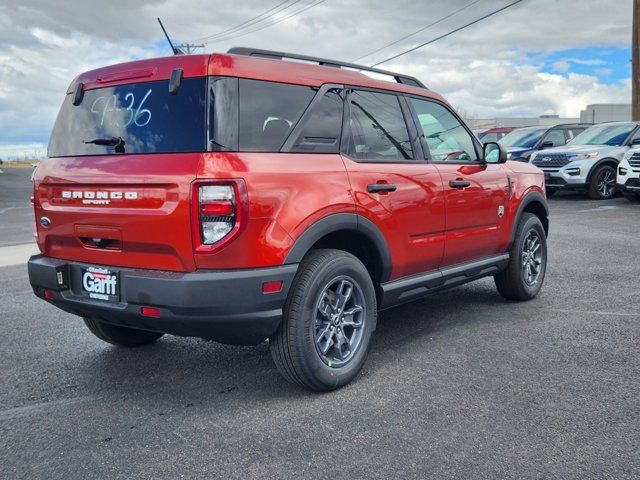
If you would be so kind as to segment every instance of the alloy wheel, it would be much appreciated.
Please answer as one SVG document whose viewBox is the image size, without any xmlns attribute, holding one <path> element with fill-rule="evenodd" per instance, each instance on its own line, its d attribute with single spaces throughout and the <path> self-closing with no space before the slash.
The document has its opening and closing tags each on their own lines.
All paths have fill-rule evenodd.
<svg viewBox="0 0 640 480">
<path fill-rule="evenodd" d="M 526 235 L 522 252 L 522 272 L 525 283 L 529 286 L 534 286 L 538 281 L 542 270 L 543 260 L 542 242 L 539 234 L 535 229 L 531 229 Z"/>
<path fill-rule="evenodd" d="M 603 198 L 608 198 L 612 196 L 615 188 L 615 183 L 616 181 L 614 172 L 610 169 L 604 169 L 599 176 L 597 186 L 598 191 Z"/>
<path fill-rule="evenodd" d="M 362 290 L 355 280 L 347 276 L 339 276 L 327 283 L 317 299 L 315 311 L 315 341 L 316 351 L 324 363 L 331 367 L 340 367 L 345 365 L 352 359 L 362 342 L 366 315 L 364 297 Z"/>
</svg>

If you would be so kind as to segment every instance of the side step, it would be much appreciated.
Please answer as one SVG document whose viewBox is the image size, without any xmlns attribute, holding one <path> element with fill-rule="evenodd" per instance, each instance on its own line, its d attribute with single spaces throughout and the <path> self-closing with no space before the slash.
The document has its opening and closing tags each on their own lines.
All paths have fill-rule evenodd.
<svg viewBox="0 0 640 480">
<path fill-rule="evenodd" d="M 481 278 L 494 275 L 505 269 L 509 261 L 508 253 L 449 267 L 404 278 L 381 284 L 383 295 L 380 310 L 413 300 L 429 293 L 463 284 Z"/>
</svg>

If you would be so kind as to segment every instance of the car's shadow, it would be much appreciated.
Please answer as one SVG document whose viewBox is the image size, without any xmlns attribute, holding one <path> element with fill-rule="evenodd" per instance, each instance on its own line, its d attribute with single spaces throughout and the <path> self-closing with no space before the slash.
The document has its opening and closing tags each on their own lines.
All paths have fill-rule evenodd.
<svg viewBox="0 0 640 480">
<path fill-rule="evenodd" d="M 289 383 L 279 375 L 272 361 L 266 342 L 254 347 L 229 346 L 197 339 L 166 336 L 154 344 L 134 349 L 126 349 L 104 345 L 96 340 L 79 369 L 93 380 L 86 386 L 90 393 L 101 395 L 133 395 L 137 398 L 153 397 L 154 403 L 163 398 L 175 402 L 177 406 L 210 401 L 223 396 L 227 399 L 239 394 L 246 399 L 261 399 L 285 396 L 305 396 L 309 393 Z M 473 314 L 488 307 L 498 307 L 506 303 L 496 292 L 492 281 L 485 280 L 428 296 L 421 300 L 381 312 L 378 317 L 378 324 L 371 353 L 364 368 L 365 375 L 371 376 L 388 361 L 389 355 L 401 359 L 403 345 L 428 339 L 435 329 L 446 329 L 481 320 L 485 315 Z"/>
</svg>

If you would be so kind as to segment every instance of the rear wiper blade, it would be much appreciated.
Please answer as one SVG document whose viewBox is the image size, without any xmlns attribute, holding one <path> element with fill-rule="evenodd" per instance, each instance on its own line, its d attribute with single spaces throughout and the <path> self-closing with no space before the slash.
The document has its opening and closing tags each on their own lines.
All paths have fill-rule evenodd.
<svg viewBox="0 0 640 480">
<path fill-rule="evenodd" d="M 104 146 L 111 146 L 115 147 L 115 153 L 125 153 L 125 141 L 120 137 L 110 137 L 108 138 L 98 138 L 91 140 L 83 140 L 83 143 L 88 144 L 92 144 Z"/>
<path fill-rule="evenodd" d="M 83 140 L 83 144 L 92 144 L 106 146 L 124 146 L 124 140 L 120 137 L 111 137 L 107 138 L 98 138 L 91 140 Z"/>
</svg>

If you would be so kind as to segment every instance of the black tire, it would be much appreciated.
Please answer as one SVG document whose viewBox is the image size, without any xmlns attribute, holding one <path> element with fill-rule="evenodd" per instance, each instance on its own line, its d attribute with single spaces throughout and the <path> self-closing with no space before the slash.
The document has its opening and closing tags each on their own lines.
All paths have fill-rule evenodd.
<svg viewBox="0 0 640 480">
<path fill-rule="evenodd" d="M 344 251 L 329 249 L 312 250 L 302 261 L 288 295 L 281 324 L 278 330 L 269 340 L 271 354 L 280 373 L 288 380 L 308 389 L 316 391 L 330 391 L 345 385 L 354 379 L 366 361 L 377 319 L 377 307 L 374 286 L 368 271 L 359 259 Z M 317 332 L 322 330 L 333 338 L 334 333 L 333 320 L 329 320 L 337 311 L 326 295 L 331 286 L 345 279 L 353 283 L 349 302 L 362 301 L 361 311 L 357 313 L 360 324 L 357 344 L 349 353 L 350 357 L 343 365 L 336 365 L 321 353 L 320 343 L 325 339 L 327 346 L 330 341 Z M 345 324 L 335 327 L 343 339 L 355 338 L 356 328 Z M 342 345 L 350 345 L 341 341 L 332 343 L 331 349 L 339 348 L 342 355 Z M 343 303 L 342 320 L 347 310 L 347 303 Z M 357 314 L 351 314 L 350 320 L 353 325 Z M 336 304 L 339 299 L 336 295 Z"/>
<path fill-rule="evenodd" d="M 614 197 L 617 190 L 616 183 L 616 169 L 610 165 L 602 165 L 595 170 L 591 177 L 588 188 L 588 194 L 591 199 L 600 200 L 610 199 Z"/>
<path fill-rule="evenodd" d="M 556 194 L 558 190 L 556 189 L 551 189 L 547 188 L 545 191 L 546 195 L 547 198 L 552 197 Z"/>
<path fill-rule="evenodd" d="M 538 217 L 525 211 L 520 219 L 517 227 L 513 243 L 509 251 L 510 259 L 507 268 L 494 277 L 497 289 L 501 296 L 508 300 L 523 301 L 530 300 L 536 297 L 542 286 L 546 272 L 547 258 L 547 251 L 546 236 L 543 225 Z M 533 284 L 528 281 L 525 259 L 525 252 L 528 256 L 528 242 L 532 235 L 539 239 L 539 249 L 541 262 L 539 266 L 539 271 Z M 531 266 L 529 272 L 533 271 Z"/>
<path fill-rule="evenodd" d="M 123 347 L 137 347 L 151 343 L 163 336 L 163 333 L 157 332 L 147 331 L 124 327 L 108 324 L 94 319 L 84 318 L 83 320 L 88 328 L 95 336 L 104 341 L 111 344 Z"/>
</svg>

